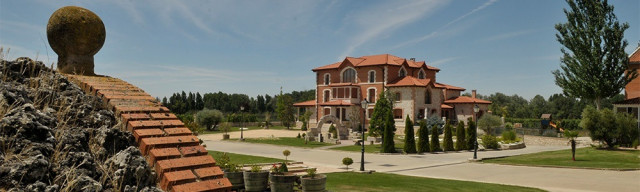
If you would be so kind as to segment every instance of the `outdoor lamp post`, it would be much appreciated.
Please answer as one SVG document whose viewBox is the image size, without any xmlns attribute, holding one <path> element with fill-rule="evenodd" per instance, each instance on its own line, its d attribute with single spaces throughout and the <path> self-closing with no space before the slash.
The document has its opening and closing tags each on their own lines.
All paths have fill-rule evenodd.
<svg viewBox="0 0 640 192">
<path fill-rule="evenodd" d="M 241 125 L 240 129 L 241 131 L 241 136 L 240 140 L 243 141 L 244 139 L 243 140 L 243 135 L 244 119 L 243 110 L 244 112 L 244 106 L 240 106 L 241 116 Z"/>
<path fill-rule="evenodd" d="M 474 156 L 473 158 L 474 160 L 477 159 L 477 150 L 478 146 L 477 137 L 477 127 L 478 127 L 477 123 L 478 119 L 477 114 L 478 113 L 480 109 L 478 105 L 476 104 L 473 108 L 475 119 L 475 124 L 476 128 L 474 136 Z"/>
<path fill-rule="evenodd" d="M 364 154 L 365 150 L 364 145 L 365 147 L 364 140 L 364 131 L 366 120 L 366 110 L 368 103 L 369 102 L 365 99 L 361 101 L 361 106 L 363 110 L 363 122 L 361 128 L 361 134 L 362 138 L 361 145 L 361 156 L 360 171 L 364 171 Z"/>
</svg>

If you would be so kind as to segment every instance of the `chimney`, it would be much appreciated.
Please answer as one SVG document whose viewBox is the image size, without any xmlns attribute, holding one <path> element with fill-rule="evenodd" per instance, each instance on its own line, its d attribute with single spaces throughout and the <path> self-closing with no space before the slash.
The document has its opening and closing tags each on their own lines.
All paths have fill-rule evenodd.
<svg viewBox="0 0 640 192">
<path fill-rule="evenodd" d="M 476 90 L 472 90 L 472 98 L 475 99 L 476 97 Z"/>
<path fill-rule="evenodd" d="M 415 61 L 415 58 L 410 58 L 411 61 Z"/>
</svg>

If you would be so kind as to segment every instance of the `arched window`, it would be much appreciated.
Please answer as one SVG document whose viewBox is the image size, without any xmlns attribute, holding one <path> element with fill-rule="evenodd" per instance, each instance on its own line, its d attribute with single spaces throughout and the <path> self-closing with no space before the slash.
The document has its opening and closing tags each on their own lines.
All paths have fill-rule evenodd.
<svg viewBox="0 0 640 192">
<path fill-rule="evenodd" d="M 406 71 L 404 68 L 401 68 L 399 72 L 399 77 L 405 77 L 407 72 Z"/>
<path fill-rule="evenodd" d="M 432 103 L 431 96 L 431 91 L 427 89 L 427 91 L 425 91 L 425 99 L 424 97 L 425 101 L 425 104 L 430 104 Z"/>
<path fill-rule="evenodd" d="M 330 74 L 325 74 L 324 77 L 324 85 L 329 85 L 330 79 Z"/>
<path fill-rule="evenodd" d="M 330 90 L 324 90 L 323 101 L 324 102 L 328 102 L 330 97 Z"/>
<path fill-rule="evenodd" d="M 351 68 L 349 68 L 344 71 L 342 75 L 342 82 L 345 83 L 355 83 L 355 79 L 356 73 L 355 69 Z"/>
<path fill-rule="evenodd" d="M 369 70 L 369 79 L 368 77 L 369 81 L 367 82 L 371 83 L 374 83 L 375 81 L 375 71 L 371 70 L 370 72 Z"/>
<path fill-rule="evenodd" d="M 418 75 L 418 78 L 421 79 L 425 79 L 425 75 L 424 71 L 421 70 Z"/>
</svg>

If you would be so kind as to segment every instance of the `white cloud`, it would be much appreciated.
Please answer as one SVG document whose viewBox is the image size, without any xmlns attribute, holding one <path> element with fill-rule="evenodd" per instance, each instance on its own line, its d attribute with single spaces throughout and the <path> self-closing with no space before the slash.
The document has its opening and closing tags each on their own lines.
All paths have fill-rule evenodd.
<svg viewBox="0 0 640 192">
<path fill-rule="evenodd" d="M 381 36 L 392 32 L 400 28 L 436 11 L 439 8 L 449 2 L 447 1 L 435 1 L 415 1 L 411 3 L 405 3 L 405 1 L 395 1 L 391 3 L 380 4 L 373 7 L 369 7 L 359 10 L 352 16 L 345 21 L 348 25 L 355 24 L 354 29 L 359 31 L 355 32 L 345 50 L 340 58 L 351 55 L 353 51 L 364 44 Z"/>
<path fill-rule="evenodd" d="M 479 41 L 487 42 L 488 41 L 494 41 L 507 39 L 524 35 L 529 34 L 535 32 L 535 30 L 534 30 L 528 29 L 530 30 L 522 30 L 518 31 L 510 32 L 499 34 L 492 36 L 486 38 Z"/>
<path fill-rule="evenodd" d="M 118 0 L 114 1 L 111 1 L 126 11 L 132 18 L 135 23 L 140 24 L 144 24 L 144 19 L 140 11 L 141 10 L 139 10 L 135 8 L 135 4 L 130 1 L 122 0 Z"/>
<path fill-rule="evenodd" d="M 450 62 L 455 60 L 459 58 L 457 57 L 448 57 L 450 58 L 446 58 L 442 59 L 427 63 L 427 65 L 438 67 L 437 66 L 443 65 Z"/>
<path fill-rule="evenodd" d="M 434 37 L 440 34 L 440 33 L 444 33 L 441 31 L 444 30 L 455 23 L 456 23 L 477 12 L 484 9 L 498 1 L 499 0 L 490 0 L 470 11 L 465 14 L 458 17 L 432 32 L 425 35 L 424 36 L 409 40 L 392 47 L 392 49 L 403 47 L 408 45 L 418 43 Z"/>
</svg>

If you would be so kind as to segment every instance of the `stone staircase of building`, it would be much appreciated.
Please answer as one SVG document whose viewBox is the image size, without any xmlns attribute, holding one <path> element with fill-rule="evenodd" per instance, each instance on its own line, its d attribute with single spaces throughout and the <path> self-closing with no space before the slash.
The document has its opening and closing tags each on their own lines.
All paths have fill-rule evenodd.
<svg viewBox="0 0 640 192">
<path fill-rule="evenodd" d="M 82 88 L 85 92 L 100 97 L 106 106 L 114 111 L 117 117 L 121 119 L 122 128 L 132 132 L 142 153 L 146 157 L 149 164 L 157 172 L 159 185 L 163 190 L 179 192 L 230 191 L 232 186 L 228 179 L 223 177 L 223 171 L 217 166 L 214 158 L 210 155 L 197 137 L 172 113 L 144 91 L 126 82 L 116 78 L 97 76 L 66 75 L 70 80 Z"/>
</svg>

